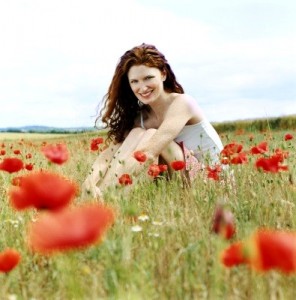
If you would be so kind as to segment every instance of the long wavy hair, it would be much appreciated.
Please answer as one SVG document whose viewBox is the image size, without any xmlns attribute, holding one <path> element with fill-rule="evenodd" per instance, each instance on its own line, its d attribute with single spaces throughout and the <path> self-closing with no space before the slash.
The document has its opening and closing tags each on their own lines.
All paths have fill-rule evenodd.
<svg viewBox="0 0 296 300">
<path fill-rule="evenodd" d="M 107 93 L 103 99 L 104 103 L 99 115 L 96 120 L 101 119 L 108 129 L 108 140 L 115 140 L 115 142 L 121 142 L 124 140 L 126 132 L 129 132 L 133 128 L 135 119 L 141 109 L 149 111 L 150 107 L 147 105 L 140 106 L 138 101 L 131 88 L 129 83 L 127 74 L 131 67 L 135 65 L 143 65 L 150 67 L 158 68 L 161 72 L 165 72 L 166 76 L 166 80 L 164 82 L 164 90 L 171 93 L 173 92 L 183 94 L 184 92 L 182 86 L 178 83 L 174 74 L 164 55 L 157 50 L 155 46 L 144 43 L 135 47 L 130 50 L 126 51 L 119 61 L 116 67 L 115 72 Z"/>
</svg>

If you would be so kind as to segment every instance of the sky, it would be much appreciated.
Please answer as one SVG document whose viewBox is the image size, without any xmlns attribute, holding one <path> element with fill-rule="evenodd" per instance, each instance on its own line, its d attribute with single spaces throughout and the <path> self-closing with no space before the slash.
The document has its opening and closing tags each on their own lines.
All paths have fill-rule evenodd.
<svg viewBox="0 0 296 300">
<path fill-rule="evenodd" d="M 0 128 L 33 125 L 39 125 L 59 127 L 93 127 L 98 106 L 107 91 L 120 56 L 127 50 L 144 42 L 155 45 L 166 57 L 176 76 L 188 95 L 193 96 L 211 122 L 218 122 L 247 119 L 275 117 L 296 114 L 296 0 L 207 0 L 110 0 L 106 1 L 92 0 L 0 0 Z"/>
</svg>

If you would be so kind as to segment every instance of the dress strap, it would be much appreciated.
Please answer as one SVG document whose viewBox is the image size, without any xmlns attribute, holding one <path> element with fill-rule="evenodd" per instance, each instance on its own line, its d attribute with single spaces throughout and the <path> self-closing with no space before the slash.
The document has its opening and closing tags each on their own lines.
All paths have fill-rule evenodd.
<svg viewBox="0 0 296 300">
<path fill-rule="evenodd" d="M 145 129 L 143 118 L 143 115 L 141 110 L 140 112 L 140 116 L 141 128 Z"/>
</svg>

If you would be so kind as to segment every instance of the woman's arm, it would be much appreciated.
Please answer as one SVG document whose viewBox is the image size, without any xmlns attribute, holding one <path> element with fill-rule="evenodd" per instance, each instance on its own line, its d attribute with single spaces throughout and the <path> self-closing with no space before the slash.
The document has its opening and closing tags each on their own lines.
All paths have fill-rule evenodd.
<svg viewBox="0 0 296 300">
<path fill-rule="evenodd" d="M 168 109 L 163 121 L 152 137 L 138 149 L 135 149 L 145 152 L 150 159 L 157 157 L 169 144 L 171 142 L 177 137 L 180 132 L 184 127 L 188 121 L 194 117 L 199 122 L 202 118 L 201 111 L 196 108 L 193 103 L 194 99 L 184 94 L 180 94 L 172 103 Z"/>
</svg>

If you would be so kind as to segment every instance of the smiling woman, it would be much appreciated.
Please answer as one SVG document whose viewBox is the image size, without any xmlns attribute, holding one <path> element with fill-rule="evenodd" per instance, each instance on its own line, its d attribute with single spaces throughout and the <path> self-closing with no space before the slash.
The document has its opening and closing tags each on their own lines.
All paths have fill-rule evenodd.
<svg viewBox="0 0 296 300">
<path fill-rule="evenodd" d="M 104 99 L 104 106 L 101 112 L 100 116 L 108 129 L 107 147 L 99 156 L 95 162 L 89 175 L 83 185 L 84 190 L 100 197 L 107 188 L 121 183 L 117 180 L 124 174 L 132 176 L 131 180 L 134 184 L 139 178 L 138 174 L 151 164 L 166 163 L 170 175 L 177 170 L 172 167 L 172 162 L 183 162 L 184 167 L 183 174 L 186 179 L 194 179 L 197 172 L 207 164 L 215 164 L 219 159 L 219 154 L 223 147 L 220 139 L 216 131 L 206 118 L 194 99 L 190 96 L 185 94 L 182 86 L 178 83 L 174 74 L 164 55 L 151 45 L 143 44 L 125 52 L 118 64 L 107 94 Z M 145 163 L 137 161 L 134 156 L 134 152 L 143 153 L 147 159 Z"/>
</svg>

